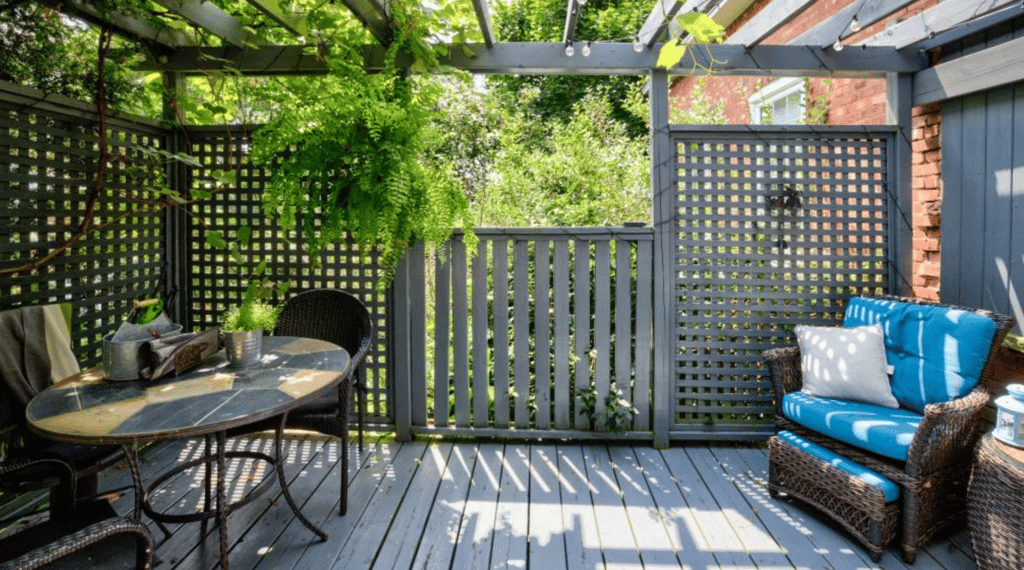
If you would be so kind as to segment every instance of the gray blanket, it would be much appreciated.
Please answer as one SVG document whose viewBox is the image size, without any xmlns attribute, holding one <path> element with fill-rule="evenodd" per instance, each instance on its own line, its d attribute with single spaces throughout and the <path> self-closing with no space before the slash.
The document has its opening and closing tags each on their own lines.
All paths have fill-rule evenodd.
<svg viewBox="0 0 1024 570">
<path fill-rule="evenodd" d="M 20 424 L 24 422 L 24 410 L 32 397 L 51 384 L 51 366 L 45 338 L 44 313 L 42 307 L 24 307 L 0 312 L 0 384 L 2 388 L 0 396 L 0 415 L 5 416 L 12 415 L 16 417 L 0 417 L 0 425 Z"/>
</svg>

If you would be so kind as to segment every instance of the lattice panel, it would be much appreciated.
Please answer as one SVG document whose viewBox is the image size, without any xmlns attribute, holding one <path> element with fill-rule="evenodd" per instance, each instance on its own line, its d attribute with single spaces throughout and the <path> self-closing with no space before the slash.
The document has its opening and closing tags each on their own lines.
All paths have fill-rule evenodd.
<svg viewBox="0 0 1024 570">
<path fill-rule="evenodd" d="M 73 330 L 74 351 L 83 365 L 97 364 L 101 358 L 102 335 L 111 332 L 129 314 L 133 298 L 152 292 L 159 282 L 163 263 L 162 220 L 159 214 L 125 215 L 139 207 L 132 202 L 141 182 L 133 168 L 149 162 L 139 148 L 164 148 L 164 135 L 157 127 L 113 121 L 108 125 L 108 143 L 113 154 L 92 225 L 109 228 L 89 234 L 69 250 L 29 277 L 0 277 L 0 309 L 71 301 L 74 307 Z M 0 256 L 0 268 L 19 267 L 69 240 L 82 222 L 98 164 L 98 122 L 81 104 L 61 104 L 61 97 L 48 97 L 45 110 L 9 101 L 5 93 L 0 99 Z"/>
<path fill-rule="evenodd" d="M 676 133 L 677 188 L 673 226 L 676 240 L 675 287 L 677 351 L 675 361 L 674 414 L 676 429 L 718 431 L 768 428 L 774 413 L 770 383 L 760 356 L 764 349 L 793 343 L 793 324 L 837 324 L 841 319 L 845 298 L 866 291 L 885 292 L 888 276 L 887 151 L 890 133 L 817 134 L 808 128 L 773 133 L 760 130 L 708 133 Z"/>
<path fill-rule="evenodd" d="M 248 133 L 214 129 L 190 129 L 188 136 L 191 154 L 203 164 L 219 169 L 234 171 L 236 176 L 234 187 L 218 192 L 199 209 L 204 225 L 193 219 L 188 228 L 188 298 L 192 300 L 188 311 L 194 328 L 217 326 L 227 309 L 241 300 L 248 283 L 249 270 L 242 270 L 231 259 L 226 249 L 211 246 L 206 240 L 207 232 L 213 229 L 231 237 L 244 225 L 253 231 L 247 250 L 254 264 L 267 260 L 269 274 L 277 281 L 288 279 L 291 283 L 289 295 L 316 288 L 335 288 L 351 292 L 366 304 L 375 323 L 377 336 L 365 363 L 366 378 L 370 387 L 367 412 L 370 417 L 389 418 L 392 413 L 389 403 L 390 393 L 387 377 L 387 342 L 389 331 L 386 294 L 377 291 L 378 259 L 377 251 L 364 255 L 352 244 L 342 244 L 324 248 L 317 268 L 301 248 L 295 231 L 283 236 L 276 220 L 269 220 L 262 215 L 262 191 L 267 175 L 264 169 L 251 166 L 243 159 L 249 143 Z M 208 179 L 195 170 L 193 186 L 209 190 Z"/>
</svg>

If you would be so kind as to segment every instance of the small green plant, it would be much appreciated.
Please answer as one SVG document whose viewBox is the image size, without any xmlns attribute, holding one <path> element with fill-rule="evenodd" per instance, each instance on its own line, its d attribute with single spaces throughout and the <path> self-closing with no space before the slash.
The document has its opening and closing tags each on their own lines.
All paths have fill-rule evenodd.
<svg viewBox="0 0 1024 570">
<path fill-rule="evenodd" d="M 262 278 L 250 282 L 241 304 L 228 310 L 224 316 L 222 326 L 223 332 L 235 332 L 261 330 L 272 331 L 276 326 L 278 317 L 283 307 L 272 305 L 268 300 L 273 290 Z"/>
<path fill-rule="evenodd" d="M 628 430 L 637 411 L 635 407 L 627 400 L 623 396 L 622 392 L 614 388 L 610 388 L 604 399 L 606 409 L 604 421 L 604 428 L 611 433 L 622 433 Z M 597 405 L 599 394 L 595 385 L 591 384 L 588 388 L 577 390 L 576 394 L 582 402 L 580 413 L 588 418 L 592 429 L 597 426 L 599 419 L 597 412 Z"/>
<path fill-rule="evenodd" d="M 814 97 L 808 97 L 807 103 L 806 124 L 813 125 L 826 124 L 829 117 L 829 105 L 834 83 L 832 79 L 826 78 L 820 81 L 825 91 Z M 810 78 L 804 78 L 804 93 L 811 94 Z"/>
</svg>

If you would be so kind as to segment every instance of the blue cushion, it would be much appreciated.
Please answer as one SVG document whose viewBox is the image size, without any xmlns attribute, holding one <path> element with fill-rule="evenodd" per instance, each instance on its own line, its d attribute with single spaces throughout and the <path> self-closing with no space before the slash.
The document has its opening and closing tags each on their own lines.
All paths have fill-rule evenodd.
<svg viewBox="0 0 1024 570">
<path fill-rule="evenodd" d="M 880 489 L 884 495 L 884 500 L 887 504 L 899 498 L 899 489 L 896 484 L 876 473 L 817 444 L 789 431 L 782 431 L 775 435 L 789 444 L 861 480 Z"/>
<path fill-rule="evenodd" d="M 997 326 L 992 319 L 973 312 L 937 307 L 858 297 L 849 301 L 843 325 L 848 328 L 877 323 L 883 325 L 888 363 L 894 367 L 892 382 L 893 395 L 905 407 L 923 413 L 925 406 L 930 403 L 945 402 L 966 396 L 978 384 Z"/>
<path fill-rule="evenodd" d="M 792 392 L 783 397 L 783 412 L 786 417 L 803 426 L 854 446 L 891 458 L 906 461 L 909 447 L 922 416 L 908 410 L 887 408 L 871 404 L 806 395 L 801 392 Z"/>
</svg>

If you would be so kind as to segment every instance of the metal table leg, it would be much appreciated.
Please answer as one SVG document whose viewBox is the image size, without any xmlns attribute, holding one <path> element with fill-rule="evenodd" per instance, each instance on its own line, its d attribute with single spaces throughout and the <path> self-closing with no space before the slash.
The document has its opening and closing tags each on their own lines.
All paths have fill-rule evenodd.
<svg viewBox="0 0 1024 570">
<path fill-rule="evenodd" d="M 282 452 L 282 437 L 287 419 L 287 412 L 281 416 L 281 420 L 275 430 L 275 467 L 282 492 L 288 504 L 296 516 L 305 526 L 319 537 L 322 541 L 326 541 L 328 536 L 324 531 L 314 525 L 299 509 L 290 493 L 289 487 L 284 472 L 284 463 L 286 458 Z"/>
</svg>

